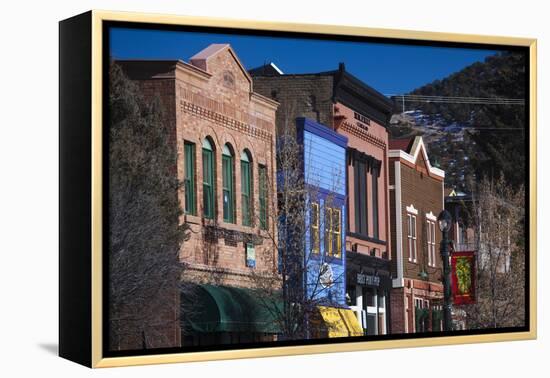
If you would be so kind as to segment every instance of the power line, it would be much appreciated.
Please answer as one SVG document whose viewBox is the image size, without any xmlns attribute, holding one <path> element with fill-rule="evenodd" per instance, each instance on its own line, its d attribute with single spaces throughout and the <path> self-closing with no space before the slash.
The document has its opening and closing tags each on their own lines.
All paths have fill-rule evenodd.
<svg viewBox="0 0 550 378">
<path fill-rule="evenodd" d="M 386 96 L 390 97 L 398 101 L 405 102 L 443 103 L 471 104 L 490 105 L 514 105 L 525 106 L 525 100 L 521 98 L 509 98 L 487 97 L 471 97 L 449 96 L 438 96 L 416 95 L 403 95 L 387 94 Z"/>
</svg>

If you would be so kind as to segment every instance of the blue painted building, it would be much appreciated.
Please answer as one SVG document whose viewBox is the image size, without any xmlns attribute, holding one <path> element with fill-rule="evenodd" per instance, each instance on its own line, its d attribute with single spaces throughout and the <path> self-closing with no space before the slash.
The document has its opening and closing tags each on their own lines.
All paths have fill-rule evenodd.
<svg viewBox="0 0 550 378">
<path fill-rule="evenodd" d="M 285 147 L 285 136 L 280 136 L 278 149 L 279 157 L 278 186 L 280 206 L 289 193 L 300 193 L 290 209 L 282 212 L 279 222 L 279 238 L 286 247 L 287 251 L 280 251 L 280 256 L 286 256 L 285 264 L 292 272 L 285 272 L 289 278 L 290 291 L 296 296 L 290 300 L 318 310 L 316 316 L 312 316 L 308 328 L 311 332 L 310 337 L 336 337 L 359 336 L 364 334 L 355 316 L 346 303 L 346 250 L 345 246 L 346 230 L 346 151 L 348 139 L 325 126 L 307 118 L 296 118 L 295 138 L 290 138 L 291 142 L 296 142 L 295 149 Z M 291 155 L 296 151 L 297 159 L 285 157 L 285 153 Z M 283 159 L 297 160 L 289 163 Z M 288 204 L 280 209 L 288 209 Z M 290 239 L 292 246 L 288 248 Z"/>
<path fill-rule="evenodd" d="M 306 295 L 308 299 L 327 306 L 346 307 L 345 294 L 345 266 L 346 262 L 345 253 L 346 216 L 345 212 L 346 178 L 346 156 L 347 138 L 336 133 L 327 127 L 307 118 L 297 118 L 297 141 L 302 146 L 304 182 L 306 195 L 305 260 L 306 267 L 305 272 Z"/>
</svg>

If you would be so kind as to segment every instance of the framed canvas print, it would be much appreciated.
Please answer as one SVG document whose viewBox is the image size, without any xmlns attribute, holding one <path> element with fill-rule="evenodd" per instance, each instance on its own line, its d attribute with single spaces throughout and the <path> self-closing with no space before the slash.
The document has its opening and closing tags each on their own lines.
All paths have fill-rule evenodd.
<svg viewBox="0 0 550 378">
<path fill-rule="evenodd" d="M 536 338 L 536 40 L 307 24 L 292 24 L 92 11 L 60 22 L 60 356 L 87 366 L 99 367 L 527 339 Z"/>
</svg>

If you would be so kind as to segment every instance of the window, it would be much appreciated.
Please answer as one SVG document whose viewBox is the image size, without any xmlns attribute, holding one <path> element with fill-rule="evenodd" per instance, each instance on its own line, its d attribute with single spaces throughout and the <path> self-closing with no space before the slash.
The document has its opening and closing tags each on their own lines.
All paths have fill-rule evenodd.
<svg viewBox="0 0 550 378">
<path fill-rule="evenodd" d="M 364 287 L 363 292 L 363 299 L 364 301 L 363 308 L 374 307 L 377 305 L 375 303 L 376 289 L 372 288 L 368 288 Z"/>
<path fill-rule="evenodd" d="M 416 216 L 412 214 L 407 214 L 408 224 L 408 233 L 407 235 L 408 241 L 409 261 L 415 262 L 417 261 L 416 238 L 417 240 L 416 233 Z"/>
<path fill-rule="evenodd" d="M 203 174 L 203 217 L 213 220 L 215 212 L 215 183 L 214 179 L 215 175 L 214 153 L 212 144 L 207 137 L 203 142 L 202 150 Z"/>
<path fill-rule="evenodd" d="M 324 216 L 325 214 L 324 221 L 324 225 L 325 233 L 324 231 L 325 255 L 327 256 L 331 256 L 333 247 L 332 242 L 332 236 L 333 238 L 332 229 L 332 208 L 328 207 L 325 207 Z"/>
<path fill-rule="evenodd" d="M 260 228 L 264 230 L 268 230 L 268 205 L 267 201 L 268 197 L 268 192 L 267 167 L 263 165 L 259 165 L 259 212 Z"/>
<path fill-rule="evenodd" d="M 415 297 L 414 299 L 415 305 L 416 308 L 423 309 L 429 309 L 429 300 L 424 299 Z"/>
<path fill-rule="evenodd" d="M 415 308 L 415 324 L 416 332 L 427 332 L 429 328 L 429 300 L 424 300 L 420 298 L 414 298 Z"/>
<path fill-rule="evenodd" d="M 341 257 L 341 245 L 342 247 L 341 238 L 341 210 L 334 208 L 332 211 L 332 238 L 333 248 L 332 253 L 334 257 Z"/>
<path fill-rule="evenodd" d="M 325 232 L 324 236 L 325 246 L 325 254 L 328 256 L 341 257 L 341 210 L 337 208 L 325 207 L 325 218 L 324 222 Z"/>
<path fill-rule="evenodd" d="M 434 305 L 436 306 L 432 306 L 432 331 L 442 331 L 443 329 L 443 315 L 442 306 L 440 305 Z"/>
<path fill-rule="evenodd" d="M 436 266 L 436 262 L 435 241 L 435 222 L 428 220 L 427 223 L 427 234 L 428 256 L 428 265 L 434 267 Z"/>
<path fill-rule="evenodd" d="M 196 215 L 196 204 L 195 181 L 195 169 L 196 165 L 195 158 L 195 144 L 187 141 L 185 141 L 184 144 L 184 187 L 185 201 L 184 206 L 186 214 Z"/>
<path fill-rule="evenodd" d="M 368 236 L 367 207 L 367 200 L 366 175 L 367 167 L 365 162 L 357 160 L 354 164 L 354 178 L 355 216 L 355 232 L 363 235 Z"/>
<path fill-rule="evenodd" d="M 235 223 L 234 210 L 234 155 L 229 145 L 230 144 L 225 144 L 222 153 L 222 178 L 223 220 L 229 223 Z"/>
<path fill-rule="evenodd" d="M 310 223 L 311 235 L 311 249 L 312 253 L 318 254 L 320 251 L 320 246 L 319 223 L 319 202 L 312 202 L 311 205 Z"/>
<path fill-rule="evenodd" d="M 372 178 L 372 202 L 373 224 L 373 237 L 379 239 L 379 216 L 378 212 L 379 208 L 378 203 L 378 180 L 379 178 L 378 169 L 374 169 L 371 176 Z"/>
<path fill-rule="evenodd" d="M 249 153 L 245 150 L 241 155 L 241 196 L 242 218 L 242 224 L 246 226 L 252 226 L 252 195 L 251 184 L 252 180 L 251 163 L 251 159 Z"/>
</svg>

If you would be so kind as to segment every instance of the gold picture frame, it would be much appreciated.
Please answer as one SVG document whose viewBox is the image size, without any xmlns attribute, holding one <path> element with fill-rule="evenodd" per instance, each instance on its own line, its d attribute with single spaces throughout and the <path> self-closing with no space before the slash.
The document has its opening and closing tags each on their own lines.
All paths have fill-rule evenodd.
<svg viewBox="0 0 550 378">
<path fill-rule="evenodd" d="M 60 70 L 61 186 L 67 202 L 61 204 L 61 217 L 60 272 L 60 356 L 94 368 L 183 362 L 277 356 L 398 348 L 537 339 L 537 268 L 536 264 L 537 158 L 536 116 L 537 112 L 537 39 L 430 32 L 330 25 L 303 24 L 166 15 L 93 10 L 83 15 L 60 22 Z M 277 31 L 394 39 L 406 41 L 435 41 L 524 47 L 529 49 L 529 196 L 529 276 L 529 330 L 524 332 L 498 333 L 384 340 L 243 349 L 112 357 L 103 357 L 103 286 L 105 282 L 103 275 L 103 239 L 105 231 L 103 225 L 103 115 L 104 100 L 103 96 L 104 26 L 104 22 L 121 22 L 146 24 L 200 26 L 258 31 Z M 69 121 L 89 120 L 79 135 L 88 146 L 90 166 L 82 173 L 88 178 L 81 185 L 89 187 L 85 193 L 69 193 L 71 189 L 63 189 L 64 179 L 81 168 L 62 167 L 69 154 L 76 151 L 68 147 L 74 135 L 65 134 Z M 67 33 L 83 32 L 84 47 L 89 49 L 89 77 L 83 79 L 82 72 L 71 76 L 65 71 L 70 63 L 64 62 L 79 42 L 67 40 Z M 63 90 L 67 91 L 73 76 L 81 79 L 84 91 L 89 91 L 88 103 L 79 104 L 87 115 L 64 115 L 73 101 L 80 101 L 80 97 L 70 98 Z M 89 219 L 81 224 L 70 224 L 76 215 L 67 213 L 64 207 L 84 196 L 90 195 L 85 205 Z M 72 227 L 80 227 L 79 232 L 88 235 L 82 240 L 77 232 L 70 240 L 68 234 Z M 83 253 L 82 257 L 69 257 L 69 250 L 73 255 Z M 78 320 L 74 319 L 89 311 L 89 314 Z M 74 300 L 80 289 L 82 298 Z M 86 345 L 79 350 L 79 340 Z M 87 61 L 88 55 L 79 58 Z"/>
</svg>

